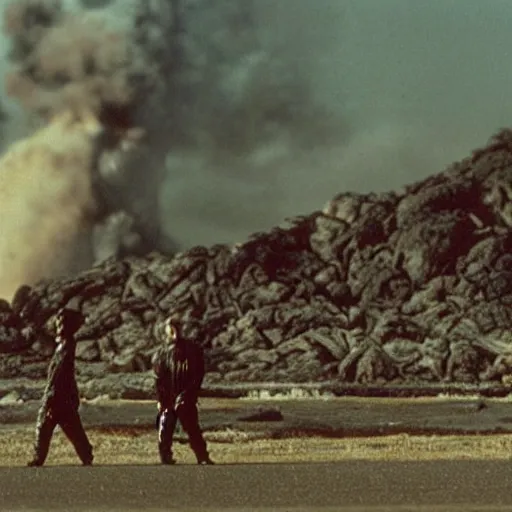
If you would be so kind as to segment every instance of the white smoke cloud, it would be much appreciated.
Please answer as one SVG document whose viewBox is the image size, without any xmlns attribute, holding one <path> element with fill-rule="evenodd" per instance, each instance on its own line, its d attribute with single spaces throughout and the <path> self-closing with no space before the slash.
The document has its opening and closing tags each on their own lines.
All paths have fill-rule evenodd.
<svg viewBox="0 0 512 512">
<path fill-rule="evenodd" d="M 88 230 L 87 221 L 94 207 L 91 186 L 91 175 L 95 140 L 100 128 L 94 120 L 74 119 L 67 115 L 63 115 L 31 137 L 13 144 L 0 160 L 0 297 L 10 300 L 20 284 L 33 284 L 40 279 L 67 272 L 84 264 L 90 256 L 84 250 L 84 233 Z"/>
</svg>

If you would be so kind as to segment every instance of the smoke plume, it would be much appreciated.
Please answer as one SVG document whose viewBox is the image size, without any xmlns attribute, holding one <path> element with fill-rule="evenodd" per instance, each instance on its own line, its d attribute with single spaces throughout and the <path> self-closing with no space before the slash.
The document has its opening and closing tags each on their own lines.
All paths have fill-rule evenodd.
<svg viewBox="0 0 512 512">
<path fill-rule="evenodd" d="M 176 59 L 154 67 L 168 79 L 166 96 L 151 95 L 152 107 L 142 113 L 150 133 L 158 135 L 158 143 L 147 140 L 147 158 L 140 158 L 124 187 L 123 204 L 136 211 L 156 207 L 158 227 L 182 249 L 198 244 L 240 241 L 252 232 L 270 228 L 286 217 L 319 209 L 334 195 L 343 191 L 367 192 L 395 189 L 436 172 L 483 143 L 498 129 L 511 123 L 512 105 L 508 100 L 512 69 L 508 64 L 512 37 L 509 25 L 512 5 L 507 1 L 453 0 L 414 3 L 409 0 L 246 0 L 160 1 L 161 6 L 184 5 L 184 23 L 178 27 L 188 54 L 166 51 L 167 42 L 161 35 L 152 55 Z M 76 155 L 63 157 L 53 135 L 38 134 L 36 145 L 49 152 L 40 165 L 34 157 L 24 156 L 14 165 L 14 154 L 31 152 L 13 148 L 4 158 L 0 172 L 1 195 L 0 294 L 9 297 L 17 284 L 52 275 L 67 244 L 75 255 L 90 201 L 90 139 L 71 130 L 70 138 L 77 147 Z M 97 1 L 94 14 L 112 19 L 137 3 L 157 6 L 160 2 Z M 157 14 L 140 20 L 141 42 L 153 45 L 162 17 Z M 152 184 L 143 201 L 139 196 L 143 183 Z M 254 8 L 248 17 L 241 5 Z M 55 165 L 55 160 L 67 158 L 63 165 Z M 15 88 L 19 95 L 27 91 Z"/>
<path fill-rule="evenodd" d="M 50 277 L 65 270 L 78 269 L 90 255 L 81 251 L 88 227 L 88 219 L 94 208 L 91 189 L 91 178 L 95 141 L 100 131 L 100 125 L 93 119 L 76 119 L 66 115 L 56 119 L 32 137 L 16 143 L 5 153 L 0 161 L 0 202 L 1 206 L 0 227 L 0 296 L 10 300 L 20 284 L 31 284 L 43 277 Z"/>
<path fill-rule="evenodd" d="M 294 63 L 299 75 L 309 77 L 313 100 L 333 117 L 344 120 L 345 129 L 333 128 L 326 144 L 313 143 L 307 151 L 283 137 L 274 139 L 269 147 L 256 149 L 245 161 L 210 163 L 196 151 L 186 159 L 171 159 L 161 198 L 164 223 L 168 232 L 184 247 L 199 243 L 242 241 L 249 232 L 268 229 L 285 217 L 321 208 L 335 193 L 345 191 L 367 192 L 394 189 L 437 172 L 487 141 L 490 136 L 512 120 L 512 104 L 507 100 L 512 79 L 512 68 L 507 66 L 512 39 L 508 21 L 512 12 L 512 4 L 501 0 L 486 5 L 478 0 L 457 0 L 430 2 L 412 2 L 408 0 L 259 0 L 254 3 L 260 26 L 260 36 L 285 61 Z"/>
</svg>

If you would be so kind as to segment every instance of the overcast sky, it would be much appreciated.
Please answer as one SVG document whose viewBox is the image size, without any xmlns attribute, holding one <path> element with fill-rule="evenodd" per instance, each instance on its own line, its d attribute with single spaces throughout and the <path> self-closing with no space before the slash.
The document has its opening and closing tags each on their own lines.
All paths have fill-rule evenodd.
<svg viewBox="0 0 512 512">
<path fill-rule="evenodd" d="M 277 157 L 276 164 L 260 171 L 260 180 L 249 179 L 247 173 L 223 173 L 193 165 L 182 172 L 176 169 L 165 194 L 167 215 L 174 220 L 170 230 L 184 245 L 243 239 L 245 233 L 270 227 L 286 216 L 317 210 L 335 193 L 350 190 L 363 192 L 395 189 L 443 169 L 448 163 L 466 156 L 473 148 L 483 145 L 497 129 L 512 124 L 511 88 L 512 84 L 512 1 L 503 0 L 256 0 L 260 16 L 268 34 L 282 45 L 282 49 L 310 72 L 318 99 L 346 119 L 353 131 L 350 139 L 341 141 L 329 151 L 321 150 L 307 158 Z"/>
<path fill-rule="evenodd" d="M 250 171 L 248 166 L 231 169 L 224 165 L 216 167 L 195 157 L 188 161 L 175 154 L 161 198 L 164 222 L 170 235 L 183 246 L 237 241 L 254 231 L 270 228 L 284 217 L 319 209 L 336 193 L 349 190 L 363 192 L 395 189 L 443 169 L 449 163 L 467 155 L 471 149 L 483 145 L 497 129 L 512 124 L 512 29 L 512 0 L 254 0 L 266 34 L 278 43 L 288 58 L 295 59 L 311 78 L 318 99 L 345 119 L 353 132 L 348 140 L 345 135 L 329 151 L 325 149 L 297 158 L 278 145 L 259 155 L 259 163 Z M 119 0 L 110 6 L 125 4 L 129 0 Z"/>
</svg>

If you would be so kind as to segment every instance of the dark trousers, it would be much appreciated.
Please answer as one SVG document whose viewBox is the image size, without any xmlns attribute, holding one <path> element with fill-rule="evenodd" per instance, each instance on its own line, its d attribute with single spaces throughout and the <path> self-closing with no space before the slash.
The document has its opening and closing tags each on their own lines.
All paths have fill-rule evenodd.
<svg viewBox="0 0 512 512">
<path fill-rule="evenodd" d="M 159 420 L 159 451 L 162 463 L 167 464 L 173 463 L 172 454 L 172 448 L 173 436 L 178 419 L 183 429 L 188 436 L 191 449 L 193 450 L 197 459 L 198 463 L 208 460 L 209 455 L 207 449 L 206 443 L 203 437 L 199 423 L 197 405 L 196 403 L 184 402 L 175 410 L 170 408 L 163 411 Z"/>
<path fill-rule="evenodd" d="M 83 427 L 79 414 L 77 410 L 72 410 L 64 412 L 47 411 L 43 408 L 39 413 L 36 428 L 36 441 L 34 447 L 34 456 L 33 461 L 29 464 L 38 466 L 43 465 L 47 457 L 51 440 L 55 428 L 58 424 L 66 436 L 73 445 L 76 452 L 84 465 L 89 465 L 93 462 L 92 446 L 89 441 Z"/>
</svg>

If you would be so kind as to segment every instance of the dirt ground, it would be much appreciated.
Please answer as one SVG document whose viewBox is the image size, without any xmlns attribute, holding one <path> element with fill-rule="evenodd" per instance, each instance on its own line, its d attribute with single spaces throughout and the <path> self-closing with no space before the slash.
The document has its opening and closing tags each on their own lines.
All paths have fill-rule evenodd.
<svg viewBox="0 0 512 512">
<path fill-rule="evenodd" d="M 484 399 L 480 397 L 394 398 L 346 398 L 261 400 L 201 398 L 200 403 L 200 418 L 213 459 L 222 464 L 241 463 L 329 462 L 355 459 L 368 460 L 509 459 L 512 452 L 512 403 L 508 398 Z M 155 416 L 155 402 L 96 400 L 82 403 L 81 413 L 84 424 L 95 450 L 95 464 L 158 464 L 156 445 Z M 38 401 L 22 404 L 0 405 L 0 466 L 24 466 L 31 456 Z M 77 458 L 61 431 L 56 430 L 47 465 L 77 464 Z M 174 452 L 180 464 L 193 464 L 194 460 L 183 433 L 178 428 Z"/>
</svg>

